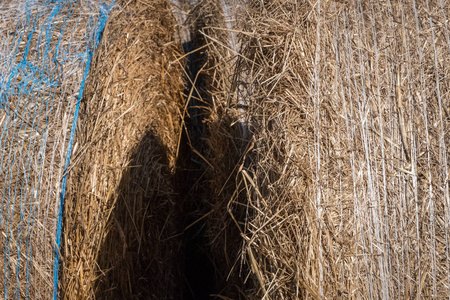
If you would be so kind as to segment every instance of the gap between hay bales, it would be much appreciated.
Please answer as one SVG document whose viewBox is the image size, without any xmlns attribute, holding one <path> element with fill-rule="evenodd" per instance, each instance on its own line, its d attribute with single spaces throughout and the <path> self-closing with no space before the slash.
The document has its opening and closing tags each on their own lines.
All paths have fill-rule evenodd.
<svg viewBox="0 0 450 300">
<path fill-rule="evenodd" d="M 213 119 L 212 90 L 223 88 L 216 84 L 226 75 L 221 74 L 211 81 L 219 57 L 210 50 L 206 51 L 207 41 L 200 31 L 215 19 L 223 19 L 216 1 L 206 1 L 190 11 L 187 39 L 184 44 L 185 53 L 194 51 L 183 60 L 180 45 L 175 39 L 176 34 L 173 16 L 166 0 L 158 0 L 151 3 L 136 1 L 120 1 L 108 21 L 103 40 L 96 55 L 81 110 L 73 162 L 68 185 L 64 226 L 62 285 L 62 299 L 207 299 L 228 289 L 227 277 L 239 254 L 239 232 L 223 223 L 223 215 L 227 210 L 227 196 L 234 188 L 234 179 L 230 180 L 220 204 L 213 198 L 223 179 L 232 175 L 240 158 L 235 152 L 231 158 L 225 152 L 216 160 L 211 160 L 217 151 L 228 151 L 228 145 L 219 139 L 213 146 L 210 136 L 231 126 L 232 119 Z M 215 167 L 219 168 L 225 163 L 219 182 L 214 183 Z M 233 129 L 226 139 L 233 141 L 237 132 Z M 240 151 L 244 146 L 232 144 Z"/>
<path fill-rule="evenodd" d="M 184 19 L 179 11 L 178 18 L 182 20 L 182 25 L 180 37 L 184 43 L 185 54 L 189 52 L 187 66 L 187 107 L 183 139 L 181 144 L 184 151 L 180 151 L 180 178 L 186 190 L 181 192 L 185 209 L 189 213 L 185 222 L 186 228 L 184 239 L 185 249 L 185 272 L 187 283 L 184 296 L 188 299 L 206 299 L 211 294 L 229 297 L 236 299 L 240 298 L 239 289 L 243 287 L 241 278 L 231 271 L 238 262 L 241 242 L 239 230 L 235 224 L 230 224 L 231 218 L 227 217 L 229 209 L 228 205 L 236 190 L 235 178 L 238 165 L 242 159 L 241 152 L 246 143 L 240 131 L 242 124 L 230 114 L 216 111 L 225 109 L 227 98 L 225 94 L 229 89 L 234 68 L 234 54 L 224 53 L 224 47 L 213 47 L 208 34 L 214 35 L 225 45 L 231 45 L 230 35 L 223 31 L 226 25 L 223 8 L 224 2 L 215 0 L 202 0 L 190 6 L 180 0 L 177 5 L 189 12 Z M 217 37 L 217 32 L 209 32 L 213 27 L 223 28 Z M 206 264 L 204 269 L 198 269 L 201 264 Z"/>
</svg>

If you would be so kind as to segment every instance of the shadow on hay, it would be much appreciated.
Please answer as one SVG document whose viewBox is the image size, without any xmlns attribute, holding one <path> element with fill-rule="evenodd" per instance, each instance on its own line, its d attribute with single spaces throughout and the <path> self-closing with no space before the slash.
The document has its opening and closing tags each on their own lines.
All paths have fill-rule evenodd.
<svg viewBox="0 0 450 300">
<path fill-rule="evenodd" d="M 183 267 L 184 281 L 183 300 L 206 299 L 243 299 L 240 291 L 247 287 L 240 276 L 239 256 L 242 244 L 239 228 L 235 221 L 243 228 L 243 223 L 246 211 L 242 184 L 238 179 L 238 166 L 242 161 L 238 144 L 244 144 L 245 140 L 240 137 L 241 123 L 233 123 L 232 117 L 226 116 L 216 122 L 209 123 L 207 128 L 198 124 L 191 118 L 185 120 L 188 128 L 196 126 L 200 126 L 203 134 L 198 141 L 185 133 L 182 138 L 179 161 L 177 166 L 176 183 L 180 203 L 183 209 Z M 216 139 L 214 145 L 209 143 L 214 139 L 206 136 L 220 132 L 225 135 Z M 206 161 L 211 155 L 224 151 L 213 160 Z M 214 168 L 222 168 L 216 172 Z M 192 148 L 195 144 L 199 148 Z"/>
<path fill-rule="evenodd" d="M 129 166 L 124 172 L 119 186 L 117 202 L 111 216 L 110 231 L 99 253 L 98 263 L 100 268 L 105 274 L 100 278 L 96 294 L 97 299 L 181 299 L 181 289 L 182 271 L 180 227 L 182 225 L 180 217 L 181 211 L 172 184 L 172 176 L 167 155 L 167 151 L 160 139 L 150 130 L 143 138 L 131 156 Z"/>
<path fill-rule="evenodd" d="M 242 299 L 241 291 L 247 288 L 243 282 L 248 270 L 242 272 L 239 260 L 242 242 L 237 224 L 245 219 L 246 210 L 244 189 L 238 177 L 239 165 L 243 164 L 243 155 L 248 143 L 240 130 L 246 126 L 224 112 L 212 111 L 213 90 L 219 89 L 212 80 L 211 73 L 214 68 L 213 58 L 203 49 L 188 56 L 188 78 L 186 78 L 186 96 L 193 87 L 191 82 L 197 79 L 189 104 L 174 173 L 169 166 L 168 151 L 156 132 L 148 131 L 131 155 L 129 166 L 123 173 L 117 192 L 117 202 L 110 218 L 110 230 L 99 252 L 98 269 L 103 271 L 96 288 L 96 298 L 102 299 L 213 299 L 215 294 L 235 299 Z M 207 24 L 197 24 L 192 32 L 193 40 L 184 44 L 185 54 L 201 47 L 207 43 L 198 30 Z M 218 117 L 211 120 L 213 114 Z M 235 219 L 230 218 L 230 211 Z"/>
<path fill-rule="evenodd" d="M 206 234 L 206 222 L 202 217 L 205 213 L 207 209 L 205 205 L 206 188 L 205 179 L 205 169 L 201 158 L 193 152 L 189 141 L 195 141 L 194 135 L 188 136 L 185 131 L 181 138 L 180 151 L 180 155 L 178 159 L 175 181 L 178 190 L 179 202 L 182 206 L 183 212 L 183 272 L 184 276 L 183 289 L 183 295 L 182 299 L 188 300 L 201 299 L 210 299 L 209 295 L 215 292 L 217 279 L 213 267 L 211 253 Z M 194 126 L 192 118 L 185 118 L 187 128 Z"/>
<path fill-rule="evenodd" d="M 205 18 L 193 18 L 202 24 L 194 23 L 191 34 L 193 40 L 182 44 L 186 53 L 191 53 L 188 57 L 188 73 L 189 77 L 186 94 L 190 95 L 188 110 L 188 115 L 185 119 L 186 130 L 181 142 L 181 154 L 179 159 L 178 186 L 184 187 L 180 194 L 185 196 L 181 201 L 184 205 L 183 211 L 188 212 L 185 216 L 184 250 L 186 279 L 183 299 L 207 299 L 227 297 L 231 299 L 241 299 L 243 290 L 249 288 L 243 278 L 248 270 L 243 271 L 240 261 L 242 241 L 241 232 L 247 211 L 244 187 L 239 175 L 239 167 L 247 164 L 244 154 L 249 144 L 249 139 L 246 135 L 247 125 L 237 120 L 236 116 L 225 111 L 223 107 L 217 108 L 212 98 L 222 99 L 222 96 L 217 97 L 217 91 L 222 89 L 216 85 L 221 79 L 214 78 L 213 71 L 216 67 L 216 53 L 212 54 L 205 46 L 207 42 L 200 30 L 207 25 L 201 23 Z M 202 269 L 197 269 L 199 265 L 203 265 Z M 195 82 L 195 89 L 191 84 Z"/>
<path fill-rule="evenodd" d="M 217 283 L 218 277 L 214 267 L 214 259 L 208 237 L 208 225 L 204 216 L 208 213 L 209 208 L 207 203 L 209 194 L 208 171 L 208 165 L 205 159 L 208 146 L 205 142 L 205 136 L 209 133 L 205 124 L 205 103 L 203 99 L 204 95 L 203 91 L 206 86 L 203 75 L 199 73 L 201 66 L 205 64 L 205 59 L 201 53 L 188 55 L 186 70 L 187 75 L 186 80 L 185 95 L 191 95 L 187 108 L 187 113 L 184 119 L 184 128 L 180 142 L 180 149 L 176 165 L 175 184 L 182 209 L 183 235 L 182 239 L 183 247 L 183 268 L 184 280 L 182 284 L 183 288 L 183 300 L 205 299 L 211 299 L 211 295 L 217 292 Z M 194 42 L 190 41 L 183 44 L 185 54 L 193 51 L 197 46 Z M 195 89 L 193 86 L 194 78 L 198 75 L 198 79 L 195 83 Z"/>
<path fill-rule="evenodd" d="M 129 167 L 123 172 L 117 193 L 117 202 L 111 214 L 108 234 L 99 252 L 97 263 L 103 272 L 96 287 L 96 299 L 213 299 L 215 295 L 226 295 L 240 299 L 236 288 L 243 286 L 238 277 L 232 276 L 227 280 L 230 267 L 238 260 L 240 244 L 240 236 L 234 224 L 230 224 L 227 210 L 228 198 L 236 188 L 236 168 L 229 168 L 239 162 L 235 152 L 237 131 L 226 137 L 225 144 L 215 145 L 225 152 L 214 163 L 215 167 L 224 164 L 222 175 L 229 178 L 212 178 L 213 172 L 194 150 L 186 132 L 182 135 L 179 155 L 175 174 L 169 167 L 166 148 L 158 137 L 150 130 L 143 138 L 130 157 Z M 238 123 L 230 127 L 231 119 L 227 117 L 217 122 L 213 127 L 230 128 L 235 131 L 242 125 Z M 211 185 L 212 180 L 225 183 L 222 193 L 212 190 Z M 232 208 L 238 219 L 243 219 L 237 209 Z M 212 235 L 222 226 L 222 232 L 216 236 Z M 191 126 L 192 118 L 186 118 L 187 126 Z M 217 223 L 213 229 L 211 216 Z M 203 151 L 208 151 L 205 143 Z"/>
</svg>

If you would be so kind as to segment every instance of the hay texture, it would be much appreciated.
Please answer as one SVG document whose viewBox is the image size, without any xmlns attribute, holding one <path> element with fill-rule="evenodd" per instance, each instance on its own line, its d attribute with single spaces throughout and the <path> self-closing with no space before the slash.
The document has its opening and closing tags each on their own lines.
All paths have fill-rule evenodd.
<svg viewBox="0 0 450 300">
<path fill-rule="evenodd" d="M 54 280 L 58 279 L 55 253 L 58 237 L 58 219 L 65 166 L 71 154 L 70 137 L 85 74 L 102 29 L 101 23 L 107 15 L 107 1 L 1 1 L 0 8 L 0 194 L 0 294 L 3 299 L 49 299 L 53 296 Z"/>
<path fill-rule="evenodd" d="M 110 16 L 101 43 L 94 59 L 82 105 L 72 167 L 70 171 L 65 212 L 62 281 L 63 299 L 180 299 L 179 239 L 177 239 L 177 209 L 172 183 L 179 136 L 182 101 L 181 92 L 183 88 L 181 63 L 174 60 L 180 53 L 180 45 L 174 42 L 175 26 L 173 17 L 165 0 L 150 1 L 119 1 Z"/>
<path fill-rule="evenodd" d="M 249 104 L 247 119 L 253 135 L 254 148 L 250 156 L 252 165 L 240 172 L 248 190 L 247 205 L 249 213 L 243 237 L 246 243 L 244 260 L 251 268 L 256 289 L 247 291 L 250 296 L 267 299 L 304 299 L 327 298 L 376 299 L 424 297 L 444 298 L 449 296 L 450 273 L 449 236 L 449 167 L 450 47 L 449 22 L 450 6 L 444 1 L 316 1 L 268 0 L 264 1 L 247 1 L 242 36 L 242 66 L 239 70 Z"/>
</svg>

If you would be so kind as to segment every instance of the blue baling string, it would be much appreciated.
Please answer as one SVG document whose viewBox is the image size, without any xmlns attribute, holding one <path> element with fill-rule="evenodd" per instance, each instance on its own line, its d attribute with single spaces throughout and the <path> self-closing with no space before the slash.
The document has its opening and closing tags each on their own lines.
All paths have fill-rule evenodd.
<svg viewBox="0 0 450 300">
<path fill-rule="evenodd" d="M 66 25 L 66 20 L 70 18 L 74 11 L 75 7 L 69 6 L 71 7 L 68 11 L 67 16 L 65 16 L 61 30 L 61 33 L 56 46 L 55 52 L 57 53 L 59 48 L 60 42 L 64 33 Z M 46 82 L 50 84 L 50 89 L 58 84 L 51 79 L 46 76 L 44 70 L 48 69 L 48 65 L 38 73 L 40 77 L 39 80 L 41 82 Z M 20 256 L 21 242 L 21 225 L 23 221 L 23 201 L 21 201 L 21 214 L 18 229 L 18 243 L 17 252 Z M 35 144 L 36 140 L 36 134 L 32 143 L 30 143 L 27 156 L 28 157 L 26 165 L 26 169 L 30 168 L 30 164 L 34 153 L 30 151 L 32 147 L 31 146 Z M 31 256 L 27 256 L 26 273 L 26 295 L 28 295 L 29 285 L 29 264 Z M 20 281 L 20 277 L 18 275 L 20 272 L 20 265 L 19 263 L 16 272 L 16 296 L 17 300 L 19 296 Z M 38 119 L 35 126 L 36 111 L 37 105 L 35 105 L 34 113 L 33 118 L 32 128 L 39 128 L 40 119 Z M 25 189 L 25 195 L 27 194 L 28 188 L 29 173 L 28 173 L 23 184 L 22 185 L 22 189 Z M 29 254 L 29 234 L 27 237 L 27 254 Z M 67 51 L 64 51 L 64 57 L 61 59 L 64 61 Z M 40 115 L 42 111 L 42 105 L 40 105 L 40 110 L 38 115 Z M 46 104 L 46 108 L 45 112 L 49 111 Z M 52 19 L 48 20 L 51 25 Z M 46 54 L 48 51 L 48 46 L 45 52 Z M 23 200 L 23 195 L 21 195 L 21 200 Z M 40 97 L 37 95 L 36 100 Z M 28 227 L 28 234 L 29 232 L 29 225 Z M 40 93 L 41 89 L 37 92 Z"/>
<path fill-rule="evenodd" d="M 91 0 L 84 2 L 77 0 L 50 0 L 40 2 L 35 0 L 24 0 L 23 5 L 23 13 L 17 24 L 11 41 L 6 50 L 7 55 L 1 68 L 9 72 L 0 74 L 0 108 L 4 114 L 0 137 L 0 173 L 5 180 L 0 192 L 0 224 L 5 228 L 4 261 L 4 280 L 0 279 L 3 284 L 3 298 L 28 299 L 31 285 L 31 278 L 34 228 L 41 195 L 39 188 L 44 175 L 44 162 L 49 129 L 53 125 L 52 112 L 54 107 L 60 107 L 61 101 L 68 101 L 63 97 L 57 97 L 55 93 L 57 87 L 61 84 L 65 64 L 75 63 L 84 68 L 76 103 L 70 105 L 70 112 L 75 107 L 64 159 L 64 172 L 56 180 L 60 182 L 60 191 L 54 254 L 54 263 L 53 298 L 57 300 L 58 288 L 58 277 L 62 223 L 67 176 L 81 100 L 93 55 L 99 43 L 109 14 L 114 4 L 100 6 L 100 14 L 93 13 L 87 22 L 81 22 L 75 13 L 78 6 L 85 5 L 86 11 L 95 11 L 101 0 Z M 80 39 L 75 36 L 76 30 L 79 26 L 87 32 L 83 39 L 84 51 L 75 45 Z M 73 28 L 73 32 L 67 32 L 69 21 Z M 7 101 L 12 97 L 16 98 L 17 102 Z M 9 282 L 15 276 L 15 285 Z M 35 178 L 30 177 L 34 168 Z M 9 293 L 14 287 L 15 293 Z M 13 253 L 17 256 L 11 260 Z"/>
<path fill-rule="evenodd" d="M 77 123 L 80 105 L 87 77 L 90 67 L 94 51 L 97 47 L 100 41 L 104 29 L 106 25 L 107 18 L 111 9 L 114 4 L 114 0 L 111 5 L 103 5 L 98 23 L 98 27 L 94 42 L 94 46 L 87 49 L 87 62 L 78 97 L 71 130 L 67 153 L 66 158 L 64 174 L 62 180 L 60 202 L 58 218 L 56 240 L 54 271 L 54 300 L 57 300 L 58 288 L 59 257 L 60 255 L 59 251 L 60 247 L 62 226 L 62 218 L 67 180 L 67 170 L 69 166 L 73 144 L 74 137 Z"/>
</svg>

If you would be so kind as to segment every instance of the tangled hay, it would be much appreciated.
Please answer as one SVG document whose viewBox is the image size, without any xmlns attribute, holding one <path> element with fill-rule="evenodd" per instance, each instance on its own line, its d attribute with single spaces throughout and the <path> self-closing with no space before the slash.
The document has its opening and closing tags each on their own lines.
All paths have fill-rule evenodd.
<svg viewBox="0 0 450 300">
<path fill-rule="evenodd" d="M 245 259 L 252 269 L 258 297 L 270 299 L 319 298 L 376 298 L 447 297 L 450 281 L 449 231 L 449 128 L 450 40 L 448 20 L 450 7 L 442 1 L 404 1 L 393 3 L 389 1 L 323 1 L 269 0 L 265 1 L 247 1 L 246 23 L 242 35 L 242 75 L 249 105 L 247 117 L 255 144 L 250 167 L 240 172 L 248 189 L 249 215 L 245 230 Z"/>
<path fill-rule="evenodd" d="M 19 298 L 48 299 L 52 297 L 55 283 L 58 279 L 57 268 L 58 254 L 55 250 L 59 239 L 58 216 L 60 210 L 61 192 L 64 188 L 64 170 L 70 155 L 70 142 L 73 123 L 78 101 L 83 88 L 84 75 L 89 66 L 89 61 L 102 29 L 103 18 L 107 16 L 105 2 L 71 1 L 7 1 L 0 2 L 0 195 L 1 199 L 0 210 L 0 296 L 5 299 Z"/>
<path fill-rule="evenodd" d="M 102 41 L 94 59 L 82 105 L 67 193 L 64 228 L 62 287 L 64 299 L 127 299 L 131 298 L 148 299 L 180 299 L 179 243 L 177 218 L 178 214 L 172 183 L 180 129 L 182 78 L 182 66 L 174 60 L 179 55 L 180 47 L 174 40 L 174 21 L 166 0 L 150 1 L 120 1 L 108 20 Z"/>
<path fill-rule="evenodd" d="M 450 8 L 442 1 L 405 1 L 394 4 L 388 1 L 351 2 L 323 1 L 316 2 L 270 0 L 266 1 L 242 1 L 243 13 L 233 29 L 213 21 L 203 29 L 213 62 L 212 81 L 209 147 L 212 173 L 212 207 L 220 207 L 221 218 L 211 209 L 211 224 L 220 226 L 210 226 L 213 246 L 233 254 L 235 245 L 224 244 L 222 238 L 228 226 L 239 226 L 245 247 L 241 254 L 242 261 L 231 260 L 230 277 L 237 276 L 252 282 L 243 289 L 246 297 L 272 299 L 319 298 L 378 298 L 443 297 L 448 296 L 450 259 L 448 250 L 449 200 L 449 78 L 450 40 L 448 18 Z M 229 151 L 244 133 L 230 134 L 231 125 L 239 121 L 249 127 L 252 135 L 251 151 Z M 240 43 L 236 52 L 230 51 L 222 32 L 240 32 Z M 224 218 L 225 204 L 229 207 L 245 207 L 245 213 L 237 217 L 233 210 Z M 226 63 L 238 56 L 234 74 L 227 73 Z M 223 127 L 219 125 L 222 120 L 233 120 Z M 230 159 L 246 153 L 245 159 Z M 244 186 L 247 197 L 239 197 Z"/>
</svg>

